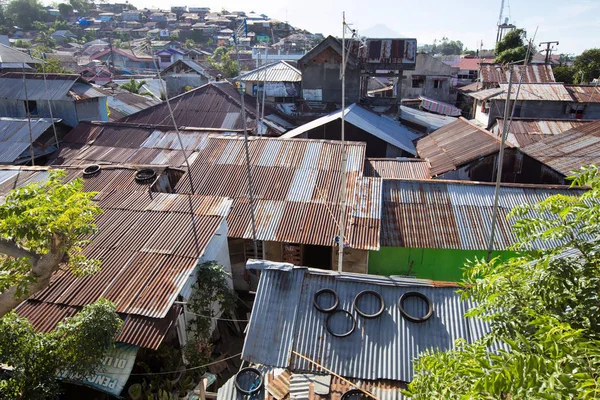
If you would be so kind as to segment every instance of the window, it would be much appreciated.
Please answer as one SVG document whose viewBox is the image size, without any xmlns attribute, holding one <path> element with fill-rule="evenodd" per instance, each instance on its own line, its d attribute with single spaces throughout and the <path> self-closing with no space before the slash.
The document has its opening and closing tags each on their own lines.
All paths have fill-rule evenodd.
<svg viewBox="0 0 600 400">
<path fill-rule="evenodd" d="M 35 101 L 27 101 L 25 102 L 26 112 L 31 116 L 36 116 L 38 115 L 37 102 Z"/>
<path fill-rule="evenodd" d="M 438 89 L 441 88 L 441 81 L 439 80 L 434 80 L 433 83 L 433 87 L 434 89 Z"/>
<path fill-rule="evenodd" d="M 412 88 L 423 88 L 425 83 L 425 76 L 419 75 L 413 75 L 412 78 Z"/>
<path fill-rule="evenodd" d="M 568 113 L 570 117 L 577 119 L 582 119 L 585 111 L 586 109 L 586 104 L 574 103 L 567 106 Z"/>
</svg>

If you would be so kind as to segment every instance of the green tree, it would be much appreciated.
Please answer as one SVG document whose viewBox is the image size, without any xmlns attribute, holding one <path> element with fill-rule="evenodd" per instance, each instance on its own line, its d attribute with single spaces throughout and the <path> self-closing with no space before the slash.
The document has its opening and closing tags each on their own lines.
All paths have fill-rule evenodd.
<svg viewBox="0 0 600 400">
<path fill-rule="evenodd" d="M 53 398 L 61 391 L 57 377 L 58 373 L 73 379 L 82 380 L 91 374 L 102 370 L 102 360 L 107 350 L 114 345 L 114 338 L 122 324 L 122 320 L 114 310 L 114 305 L 104 299 L 84 307 L 78 314 L 61 322 L 54 330 L 48 333 L 37 333 L 27 319 L 18 317 L 14 312 L 5 315 L 0 321 L 0 363 L 10 366 L 11 370 L 0 377 L 0 397 L 4 399 L 25 399 L 32 400 Z"/>
<path fill-rule="evenodd" d="M 64 67 L 60 61 L 56 59 L 52 58 L 47 58 L 44 64 L 36 64 L 36 71 L 41 72 L 59 74 L 72 74 L 75 72 L 68 68 Z"/>
<path fill-rule="evenodd" d="M 81 14 L 79 15 L 85 16 L 95 7 L 93 2 L 89 0 L 69 0 L 70 5 L 76 10 Z"/>
<path fill-rule="evenodd" d="M 553 68 L 554 77 L 557 82 L 561 82 L 566 84 L 570 84 L 574 83 L 575 73 L 575 68 L 565 65 L 558 65 Z"/>
<path fill-rule="evenodd" d="M 208 57 L 207 61 L 216 68 L 224 73 L 225 77 L 234 77 L 238 75 L 240 71 L 239 66 L 236 62 L 231 59 L 230 51 L 231 50 L 224 46 L 221 46 L 216 49 L 211 57 Z"/>
<path fill-rule="evenodd" d="M 73 13 L 73 7 L 71 4 L 65 3 L 59 3 L 58 5 L 58 9 L 62 17 L 66 20 L 70 18 Z"/>
<path fill-rule="evenodd" d="M 41 3 L 37 0 L 13 0 L 6 6 L 6 15 L 16 23 L 20 28 L 27 29 L 31 29 L 34 22 L 43 20 L 46 12 Z"/>
<path fill-rule="evenodd" d="M 184 47 L 187 49 L 193 49 L 195 46 L 195 41 L 191 39 L 187 39 L 185 42 Z"/>
<path fill-rule="evenodd" d="M 492 333 L 470 345 L 460 340 L 455 349 L 444 352 L 429 351 L 417 359 L 414 366 L 415 376 L 406 393 L 413 399 L 554 399 L 591 399 L 600 397 L 600 308 L 598 304 L 600 287 L 600 170 L 595 166 L 580 169 L 572 179 L 574 185 L 592 188 L 579 197 L 554 195 L 536 204 L 517 206 L 509 216 L 515 219 L 512 229 L 518 240 L 514 248 L 522 254 L 501 264 L 497 258 L 489 262 L 478 260 L 471 262 L 466 269 L 462 295 L 477 305 L 467 314 L 488 321 Z M 493 343 L 505 343 L 510 350 L 490 351 L 488 347 Z M 547 250 L 532 250 L 535 240 L 546 244 Z"/>
<path fill-rule="evenodd" d="M 573 66 L 575 70 L 575 83 L 588 83 L 596 78 L 600 78 L 600 47 L 586 50 L 576 57 Z"/>
<path fill-rule="evenodd" d="M 129 82 L 120 85 L 120 87 L 130 92 L 130 93 L 142 95 L 147 96 L 152 96 L 151 92 L 146 91 L 142 91 L 142 87 L 146 84 L 146 80 L 139 81 L 135 81 L 135 79 L 131 78 Z"/>
<path fill-rule="evenodd" d="M 450 55 L 460 55 L 463 50 L 463 44 L 461 41 L 449 40 L 448 38 L 444 37 L 438 44 L 433 47 L 435 47 L 434 52 L 435 54 Z"/>
<path fill-rule="evenodd" d="M 523 29 L 516 29 L 507 33 L 502 40 L 497 43 L 495 50 L 496 58 L 495 62 L 500 63 L 506 63 L 523 62 L 526 56 L 529 44 L 526 44 L 526 31 Z M 530 61 L 535 51 L 533 46 L 527 60 Z"/>
<path fill-rule="evenodd" d="M 99 261 L 86 258 L 81 252 L 82 247 L 87 241 L 81 238 L 91 234 L 95 231 L 94 218 L 102 211 L 91 201 L 95 193 L 82 193 L 83 181 L 78 179 L 68 183 L 62 183 L 65 174 L 61 171 L 52 171 L 46 183 L 35 182 L 10 192 L 0 206 L 0 252 L 4 255 L 0 260 L 0 316 L 4 315 L 18 305 L 26 295 L 34 294 L 48 286 L 52 274 L 61 267 L 69 269 L 78 276 L 95 272 L 99 269 Z"/>
</svg>

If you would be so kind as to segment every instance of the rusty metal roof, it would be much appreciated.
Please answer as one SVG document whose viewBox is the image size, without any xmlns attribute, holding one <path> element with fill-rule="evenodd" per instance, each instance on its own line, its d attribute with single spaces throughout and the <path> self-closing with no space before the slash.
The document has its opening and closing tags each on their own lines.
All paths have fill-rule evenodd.
<svg viewBox="0 0 600 400">
<path fill-rule="evenodd" d="M 254 190 L 257 238 L 262 240 L 330 246 L 339 231 L 336 221 L 339 215 L 339 199 L 341 151 L 341 141 L 295 139 L 251 138 L 249 142 L 250 160 Z M 247 191 L 247 180 L 243 139 L 238 137 L 210 137 L 206 145 L 198 154 L 190 170 L 194 193 L 198 194 L 230 197 L 234 199 L 232 210 L 228 218 L 229 237 L 252 238 Z M 350 246 L 357 249 L 374 250 L 379 249 L 379 234 L 381 178 L 362 177 L 366 144 L 357 142 L 346 143 L 348 157 L 347 172 L 347 233 Z M 191 193 L 190 180 L 185 176 L 180 179 L 175 191 L 182 193 Z"/>
<path fill-rule="evenodd" d="M 124 323 L 121 330 L 115 339 L 118 342 L 134 345 L 155 350 L 159 347 L 167 332 L 174 322 L 176 314 L 172 312 L 164 318 L 150 318 L 133 315 L 121 314 L 124 319 Z M 74 316 L 80 311 L 82 307 L 42 302 L 34 300 L 26 300 L 17 307 L 15 311 L 20 317 L 27 318 L 37 332 L 49 332 L 53 330 L 57 324 L 66 318 Z"/>
<path fill-rule="evenodd" d="M 233 80 L 238 81 L 246 81 L 250 82 L 255 81 L 278 82 L 300 82 L 302 79 L 302 73 L 296 68 L 284 61 L 278 61 L 276 62 L 270 63 L 253 70 L 240 75 Z"/>
<path fill-rule="evenodd" d="M 25 119 L 0 117 L 0 163 L 14 163 L 20 158 L 30 159 L 29 147 L 30 149 L 30 140 L 33 140 L 34 154 L 36 155 L 44 151 L 43 147 L 44 143 L 39 143 L 38 139 L 52 126 L 53 120 L 49 118 L 31 118 L 29 122 Z M 55 119 L 54 122 L 59 122 L 61 119 Z"/>
<path fill-rule="evenodd" d="M 572 102 L 573 99 L 562 83 L 527 84 L 523 83 L 521 86 L 518 96 L 518 100 L 529 101 L 549 101 Z M 502 83 L 499 85 L 502 92 L 493 98 L 495 99 L 506 100 L 508 89 L 508 84 Z M 511 92 L 511 100 L 514 100 L 517 95 L 518 85 L 512 85 Z"/>
<path fill-rule="evenodd" d="M 420 139 L 416 143 L 417 150 L 420 157 L 429 161 L 431 168 L 431 175 L 434 176 L 453 170 L 469 162 L 498 151 L 501 145 L 500 140 L 491 133 L 461 117 L 457 120 L 443 127 Z"/>
<path fill-rule="evenodd" d="M 565 176 L 571 175 L 571 171 L 579 169 L 580 167 L 593 164 L 600 165 L 600 121 L 594 121 L 576 127 L 560 134 L 546 137 L 521 149 L 526 154 L 550 167 Z"/>
<path fill-rule="evenodd" d="M 384 179 L 427 179 L 431 178 L 429 161 L 418 159 L 402 158 L 398 159 L 372 158 L 368 158 L 365 165 L 365 175 L 368 176 L 380 177 Z"/>
<path fill-rule="evenodd" d="M 530 64 L 526 66 L 522 65 L 514 66 L 513 83 L 523 82 L 524 83 L 552 83 L 556 82 L 551 66 L 549 65 Z M 510 72 L 500 64 L 482 64 L 480 66 L 480 78 L 483 83 L 507 83 L 509 80 Z"/>
<path fill-rule="evenodd" d="M 559 119 L 519 119 L 515 118 L 511 122 L 507 139 L 509 141 L 516 146 L 523 147 L 552 135 L 557 135 L 569 130 L 587 124 L 593 120 L 579 120 L 569 119 L 565 120 Z M 499 136 L 503 130 L 504 124 L 502 119 L 497 119 L 497 124 L 492 130 Z"/>
<path fill-rule="evenodd" d="M 494 197 L 494 184 L 435 180 L 421 181 L 383 180 L 383 198 L 381 246 L 419 248 L 436 248 L 470 250 L 485 250 L 488 244 L 491 226 Z M 494 250 L 505 250 L 516 241 L 510 228 L 514 220 L 508 220 L 507 215 L 517 205 L 537 202 L 554 194 L 579 195 L 584 191 L 576 189 L 547 187 L 539 185 L 504 185 L 500 190 L 498 222 L 494 246 Z M 543 248 L 554 243 L 538 242 L 534 247 Z"/>
<path fill-rule="evenodd" d="M 212 82 L 171 99 L 170 102 L 175 120 L 179 126 L 193 127 L 207 129 L 213 128 L 238 130 L 243 129 L 243 122 L 241 118 L 241 100 L 238 91 L 231 83 L 225 81 L 221 82 Z M 162 103 L 123 118 L 122 122 L 161 125 L 172 125 L 170 114 L 166 103 Z M 245 104 L 248 127 L 252 132 L 257 132 L 256 113 L 256 99 L 245 94 Z M 260 126 L 261 133 L 278 136 L 286 131 L 285 127 L 280 126 L 273 121 L 266 121 L 270 122 L 264 133 L 264 127 Z M 277 113 L 266 105 L 265 112 L 266 116 Z"/>
<path fill-rule="evenodd" d="M 59 151 L 55 154 L 51 163 L 55 165 L 75 165 L 97 163 L 145 165 L 167 165 L 175 167 L 185 166 L 185 159 L 175 130 L 169 127 L 132 124 L 116 122 L 81 122 L 64 138 L 64 142 Z M 180 135 L 186 155 L 193 161 L 194 154 L 206 144 L 208 136 L 217 131 L 203 130 L 181 129 Z"/>
<path fill-rule="evenodd" d="M 574 101 L 582 103 L 600 103 L 600 87 L 593 85 L 565 85 L 566 90 L 570 93 L 574 100 Z"/>
</svg>

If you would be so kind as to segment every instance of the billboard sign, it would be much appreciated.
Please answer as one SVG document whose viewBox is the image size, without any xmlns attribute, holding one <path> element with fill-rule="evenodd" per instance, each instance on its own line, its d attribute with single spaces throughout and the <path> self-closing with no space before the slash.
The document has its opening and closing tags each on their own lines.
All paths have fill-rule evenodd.
<svg viewBox="0 0 600 400">
<path fill-rule="evenodd" d="M 410 70 L 415 68 L 417 49 L 417 43 L 416 39 L 365 39 L 361 41 L 355 40 L 353 41 L 351 50 L 366 69 L 374 68 L 379 70 L 386 69 L 394 70 L 395 69 L 401 69 Z"/>
</svg>

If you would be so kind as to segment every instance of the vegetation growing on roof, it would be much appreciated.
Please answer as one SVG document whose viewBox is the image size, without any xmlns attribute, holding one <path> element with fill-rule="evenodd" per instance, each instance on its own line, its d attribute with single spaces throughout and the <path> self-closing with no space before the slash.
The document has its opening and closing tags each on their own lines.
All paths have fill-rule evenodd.
<svg viewBox="0 0 600 400">
<path fill-rule="evenodd" d="M 526 44 L 527 32 L 523 29 L 516 29 L 507 33 L 503 38 L 503 39 L 497 42 L 495 50 L 496 58 L 495 63 L 512 63 L 517 62 L 522 64 L 527 55 L 528 48 L 531 44 Z M 528 61 L 531 61 L 531 59 L 535 53 L 535 47 L 533 45 L 528 57 Z"/>
<path fill-rule="evenodd" d="M 538 203 L 516 207 L 511 216 L 518 218 L 512 229 L 518 238 L 514 250 L 525 251 L 519 256 L 500 263 L 497 258 L 490 261 L 474 260 L 466 266 L 462 295 L 478 305 L 469 312 L 470 316 L 487 320 L 491 327 L 491 334 L 471 344 L 459 340 L 455 349 L 445 352 L 428 351 L 414 362 L 415 376 L 406 393 L 414 400 L 435 398 L 456 399 L 588 399 L 600 397 L 600 308 L 597 303 L 600 290 L 600 244 L 597 239 L 600 232 L 600 170 L 595 166 L 580 169 L 572 179 L 574 185 L 592 187 L 580 197 L 560 195 L 552 196 Z M 528 251 L 535 240 L 563 243 L 547 250 Z M 490 353 L 488 345 L 500 342 L 505 343 L 509 349 Z"/>
</svg>

